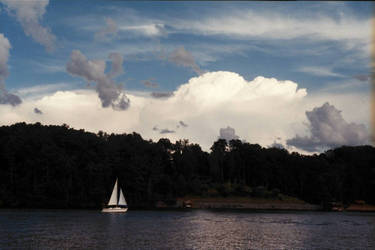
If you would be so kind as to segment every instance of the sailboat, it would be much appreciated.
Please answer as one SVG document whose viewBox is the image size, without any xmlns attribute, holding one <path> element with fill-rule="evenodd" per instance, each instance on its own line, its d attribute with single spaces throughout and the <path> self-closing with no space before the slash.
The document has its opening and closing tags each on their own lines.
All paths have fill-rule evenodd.
<svg viewBox="0 0 375 250">
<path fill-rule="evenodd" d="M 123 194 L 122 189 L 118 187 L 118 180 L 117 178 L 110 198 L 110 199 L 106 207 L 102 209 L 102 212 L 112 212 L 110 213 L 126 212 L 128 209 L 127 203 Z M 120 190 L 120 192 L 117 191 Z"/>
</svg>

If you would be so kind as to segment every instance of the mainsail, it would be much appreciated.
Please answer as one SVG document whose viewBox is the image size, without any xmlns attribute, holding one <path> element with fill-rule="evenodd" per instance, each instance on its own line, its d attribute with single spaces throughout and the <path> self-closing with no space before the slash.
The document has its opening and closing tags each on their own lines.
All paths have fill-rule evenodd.
<svg viewBox="0 0 375 250">
<path fill-rule="evenodd" d="M 118 205 L 126 206 L 127 204 L 121 188 L 120 189 L 120 195 Z"/>
<path fill-rule="evenodd" d="M 116 180 L 113 191 L 111 195 L 110 199 L 108 203 L 108 206 L 115 205 L 117 205 L 118 197 L 118 179 L 116 179 Z"/>
</svg>

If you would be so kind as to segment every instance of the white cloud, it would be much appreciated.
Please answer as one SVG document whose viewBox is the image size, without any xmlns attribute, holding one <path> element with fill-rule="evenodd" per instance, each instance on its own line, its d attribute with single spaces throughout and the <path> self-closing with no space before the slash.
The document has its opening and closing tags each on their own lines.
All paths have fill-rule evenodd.
<svg viewBox="0 0 375 250">
<path fill-rule="evenodd" d="M 339 77 L 345 77 L 344 75 L 337 73 L 333 72 L 329 67 L 309 66 L 305 66 L 297 69 L 297 71 L 307 73 L 313 75 L 320 76 Z"/>
<path fill-rule="evenodd" d="M 156 36 L 160 36 L 166 34 L 165 32 L 166 32 L 164 28 L 164 24 L 160 23 L 149 23 L 151 24 L 133 25 L 123 25 L 119 27 L 119 30 L 122 31 L 129 31 L 137 33 L 145 36 L 149 36 L 151 37 Z"/>
<path fill-rule="evenodd" d="M 162 137 L 167 137 L 173 141 L 184 138 L 201 145 L 204 150 L 209 150 L 213 142 L 218 138 L 220 129 L 230 125 L 235 131 L 235 135 L 251 143 L 258 143 L 263 146 L 271 145 L 278 137 L 278 143 L 285 145 L 286 140 L 293 137 L 297 134 L 304 136 L 310 133 L 302 123 L 306 122 L 305 112 L 328 101 L 344 112 L 346 121 L 368 124 L 369 104 L 369 98 L 365 99 L 363 94 L 317 94 L 307 96 L 306 89 L 299 89 L 297 83 L 290 81 L 280 81 L 273 78 L 257 77 L 249 82 L 236 73 L 219 71 L 206 73 L 198 77 L 191 78 L 188 82 L 180 86 L 171 97 L 163 99 L 152 98 L 149 94 L 128 91 L 127 95 L 132 104 L 128 109 L 122 112 L 117 112 L 110 109 L 103 109 L 96 93 L 92 90 L 59 91 L 38 99 L 26 98 L 23 105 L 13 108 L 5 106 L 0 106 L 0 124 L 11 124 L 18 121 L 34 122 L 38 121 L 48 124 L 68 124 L 75 128 L 83 128 L 90 131 L 96 132 L 100 130 L 118 133 L 130 133 L 134 131 L 140 133 L 143 138 L 157 140 Z M 180 121 L 190 125 L 181 129 L 176 129 L 174 133 L 160 134 L 160 130 L 152 130 L 156 124 L 159 128 L 175 128 Z M 43 115 L 37 115 L 32 111 L 36 107 L 43 111 Z M 290 149 L 305 152 L 291 147 Z"/>
<path fill-rule="evenodd" d="M 31 36 L 33 40 L 34 40 L 45 47 L 47 51 L 53 51 L 55 48 L 55 44 L 56 38 L 51 32 L 48 28 L 44 27 L 39 23 L 45 13 L 49 0 L 30 0 L 24 1 L 4 0 L 0 0 L 4 4 L 6 5 L 9 13 L 13 14 L 14 11 L 16 18 L 23 28 L 26 35 Z"/>
<path fill-rule="evenodd" d="M 218 14 L 198 20 L 190 20 L 187 22 L 183 20 L 175 23 L 175 26 L 182 30 L 189 30 L 193 32 L 208 35 L 219 35 L 236 36 L 242 38 L 290 39 L 301 38 L 316 40 L 341 40 L 369 42 L 370 38 L 371 23 L 371 19 L 361 19 L 348 15 L 344 15 L 338 18 L 317 12 L 315 15 L 301 16 L 297 16 L 289 13 L 287 14 L 269 11 L 239 10 L 235 11 Z"/>
<path fill-rule="evenodd" d="M 60 82 L 62 83 L 47 84 L 39 85 L 35 85 L 31 87 L 27 87 L 15 90 L 15 92 L 23 98 L 27 98 L 38 99 L 42 98 L 44 96 L 52 94 L 59 90 L 69 89 L 73 87 L 71 83 Z"/>
<path fill-rule="evenodd" d="M 324 12 L 323 9 L 316 9 L 302 16 L 301 11 L 293 12 L 290 7 L 288 12 L 280 12 L 269 10 L 248 10 L 250 9 L 217 11 L 198 19 L 189 19 L 169 20 L 170 25 L 174 28 L 174 33 L 190 33 L 198 35 L 211 36 L 220 36 L 227 39 L 238 40 L 263 41 L 274 44 L 282 39 L 283 43 L 291 41 L 295 41 L 307 45 L 303 50 L 299 49 L 294 46 L 285 46 L 288 52 L 298 51 L 300 53 L 311 51 L 311 43 L 322 42 L 336 42 L 340 49 L 353 52 L 349 58 L 364 59 L 368 59 L 371 51 L 371 44 L 372 18 L 358 17 L 349 12 L 343 12 L 339 15 L 340 11 L 332 9 L 328 12 Z M 279 48 L 278 53 L 283 53 Z M 323 49 L 327 45 L 322 45 Z M 315 51 L 318 52 L 315 45 Z"/>
</svg>

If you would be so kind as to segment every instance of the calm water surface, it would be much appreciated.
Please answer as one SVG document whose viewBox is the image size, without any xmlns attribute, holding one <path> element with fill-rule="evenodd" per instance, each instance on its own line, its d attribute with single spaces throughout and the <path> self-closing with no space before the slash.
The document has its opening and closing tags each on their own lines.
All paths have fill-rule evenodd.
<svg viewBox="0 0 375 250">
<path fill-rule="evenodd" d="M 152 249 L 295 249 L 375 249 L 375 214 L 363 213 L 283 212 L 263 212 L 235 211 L 231 210 L 221 211 L 198 210 L 188 211 L 129 211 L 124 214 L 104 214 L 97 211 L 75 210 L 0 210 L 0 249 L 17 249 L 21 248 L 36 249 Z"/>
</svg>

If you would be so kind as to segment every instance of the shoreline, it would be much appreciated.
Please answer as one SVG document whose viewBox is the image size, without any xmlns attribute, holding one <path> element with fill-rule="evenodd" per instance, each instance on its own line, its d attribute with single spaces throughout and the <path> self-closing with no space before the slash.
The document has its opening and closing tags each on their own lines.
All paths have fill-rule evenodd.
<svg viewBox="0 0 375 250">
<path fill-rule="evenodd" d="M 362 203 L 360 204 L 354 203 L 344 207 L 343 205 L 337 206 L 333 206 L 330 208 L 324 207 L 321 205 L 311 204 L 293 197 L 286 196 L 282 199 L 270 198 L 238 197 L 209 197 L 188 196 L 177 198 L 174 203 L 168 202 L 168 203 L 159 200 L 152 205 L 138 205 L 130 206 L 129 209 L 134 211 L 139 210 L 198 210 L 203 209 L 216 210 L 237 210 L 260 211 L 303 211 L 336 212 L 375 212 L 375 205 L 373 205 Z M 94 211 L 103 209 L 100 207 L 75 207 L 70 208 L 54 207 L 0 207 L 0 210 L 30 210 L 35 209 L 58 210 L 89 210 Z"/>
<path fill-rule="evenodd" d="M 322 207 L 319 205 L 315 205 L 311 204 L 295 199 L 286 200 L 268 199 L 247 198 L 245 197 L 211 198 L 189 197 L 184 198 L 177 199 L 177 203 L 180 207 L 184 207 L 184 203 L 190 205 L 192 209 L 234 209 L 257 210 L 269 210 L 292 211 L 321 211 Z"/>
</svg>

